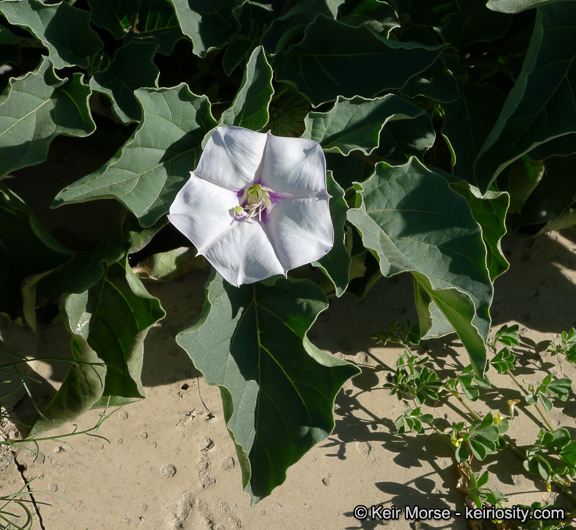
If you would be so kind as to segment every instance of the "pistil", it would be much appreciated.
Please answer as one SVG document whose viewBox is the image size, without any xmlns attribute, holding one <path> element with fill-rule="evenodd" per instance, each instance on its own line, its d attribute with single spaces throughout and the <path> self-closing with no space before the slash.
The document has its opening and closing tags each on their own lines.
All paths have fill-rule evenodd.
<svg viewBox="0 0 576 530">
<path fill-rule="evenodd" d="M 260 222 L 262 219 L 262 213 L 267 211 L 272 205 L 270 197 L 270 189 L 259 184 L 256 184 L 245 189 L 244 190 L 241 199 L 241 205 L 234 208 L 235 219 L 238 221 L 245 221 L 257 217 Z"/>
</svg>

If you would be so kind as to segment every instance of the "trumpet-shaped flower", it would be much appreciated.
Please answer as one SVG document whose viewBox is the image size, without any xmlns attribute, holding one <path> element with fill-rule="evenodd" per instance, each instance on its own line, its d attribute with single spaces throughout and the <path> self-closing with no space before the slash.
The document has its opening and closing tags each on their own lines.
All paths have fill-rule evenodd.
<svg viewBox="0 0 576 530">
<path fill-rule="evenodd" d="M 170 209 L 169 220 L 196 245 L 199 254 L 204 256 L 229 283 L 236 286 L 255 282 L 279 274 L 286 275 L 287 271 L 321 258 L 332 248 L 334 236 L 326 184 L 326 168 L 324 154 L 318 143 L 307 139 L 278 137 L 237 127 L 218 127 L 208 141 L 197 167 L 176 197 Z"/>
</svg>

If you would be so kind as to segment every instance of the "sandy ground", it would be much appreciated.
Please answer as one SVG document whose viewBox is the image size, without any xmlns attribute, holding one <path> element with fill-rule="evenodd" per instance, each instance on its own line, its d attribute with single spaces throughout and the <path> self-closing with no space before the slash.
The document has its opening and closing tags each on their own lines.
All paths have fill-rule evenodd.
<svg viewBox="0 0 576 530">
<path fill-rule="evenodd" d="M 437 435 L 396 437 L 393 420 L 402 413 L 402 405 L 381 387 L 400 350 L 393 347 L 376 347 L 369 334 L 387 329 L 391 321 L 414 317 L 409 276 L 382 281 L 361 301 L 349 295 L 334 300 L 310 333 L 315 343 L 327 352 L 362 365 L 363 373 L 347 384 L 336 400 L 336 428 L 332 435 L 289 470 L 287 481 L 268 498 L 251 508 L 249 496 L 242 492 L 241 476 L 234 449 L 223 421 L 219 391 L 200 380 L 187 356 L 171 339 L 198 315 L 203 302 L 204 273 L 191 273 L 176 283 L 151 286 L 150 291 L 160 298 L 169 316 L 151 332 L 147 341 L 143 377 L 147 399 L 119 410 L 103 423 L 98 433 L 110 441 L 85 435 L 66 439 L 71 443 L 49 441 L 41 444 L 42 455 L 34 461 L 34 455 L 21 449 L 0 473 L 1 494 L 17 491 L 29 479 L 33 490 L 58 494 L 36 493 L 37 527 L 49 530 L 112 529 L 127 527 L 142 529 L 370 529 L 387 525 L 392 528 L 469 528 L 464 516 L 441 522 L 396 520 L 386 521 L 355 520 L 353 510 L 356 505 L 413 506 L 464 511 L 464 496 L 456 487 L 458 476 L 448 448 Z M 560 332 L 576 325 L 574 255 L 576 231 L 547 235 L 535 241 L 511 241 L 505 246 L 512 270 L 497 281 L 493 324 L 520 323 L 522 334 L 536 342 L 557 338 Z M 565 507 L 564 500 L 523 474 L 521 461 L 503 454 L 485 462 L 492 475 L 491 486 L 504 492 L 513 504 L 543 501 Z M 41 326 L 36 334 L 2 320 L 0 328 L 5 346 L 30 357 L 67 355 L 68 339 L 57 326 Z M 537 382 L 547 371 L 574 378 L 574 369 L 564 361 L 545 353 L 523 357 L 519 373 L 523 379 Z M 427 347 L 444 371 L 467 365 L 465 352 L 454 337 L 430 342 Z M 519 395 L 507 379 L 491 373 L 494 389 L 487 402 L 492 410 L 507 414 L 507 400 Z M 530 443 L 538 433 L 530 412 L 522 407 L 520 414 L 512 423 L 511 433 L 520 445 Z M 63 379 L 58 363 L 32 363 L 46 398 Z M 563 407 L 550 413 L 553 423 L 574 430 L 576 411 L 572 397 Z M 459 413 L 450 404 L 430 409 L 436 417 L 457 418 Z M 76 424 L 79 431 L 90 427 L 98 420 L 98 411 L 91 411 Z M 486 406 L 474 404 L 473 408 L 486 412 Z M 57 431 L 70 432 L 71 425 Z"/>
<path fill-rule="evenodd" d="M 283 530 L 370 529 L 386 526 L 399 529 L 470 528 L 464 517 L 453 516 L 449 521 L 357 520 L 352 513 L 356 505 L 464 509 L 464 494 L 456 488 L 458 477 L 449 448 L 438 435 L 396 436 L 394 421 L 402 412 L 403 405 L 381 388 L 401 349 L 376 346 L 370 334 L 388 330 L 392 321 L 416 320 L 409 274 L 382 281 L 361 301 L 348 294 L 333 300 L 309 333 L 312 341 L 325 351 L 361 365 L 364 373 L 347 383 L 335 402 L 336 426 L 333 434 L 288 471 L 287 481 L 268 498 L 251 508 L 249 496 L 242 491 L 240 468 L 223 419 L 219 390 L 202 382 L 185 352 L 176 345 L 172 337 L 192 323 L 203 305 L 205 273 L 193 272 L 175 283 L 150 286 L 150 291 L 160 299 L 169 316 L 148 334 L 143 374 L 147 399 L 119 410 L 103 423 L 98 434 L 110 440 L 84 435 L 41 443 L 39 458 L 27 451 L 0 451 L 0 496 L 19 491 L 28 480 L 34 495 L 35 528 L 51 530 L 145 529 Z M 512 269 L 497 281 L 492 315 L 496 329 L 504 323 L 520 323 L 522 335 L 535 342 L 553 339 L 576 324 L 576 229 L 525 241 L 507 241 L 505 248 Z M 40 168 L 26 168 L 11 185 L 40 215 L 42 222 L 54 228 L 71 228 L 66 209 L 48 210 L 51 199 L 59 189 L 102 164 L 124 140 L 96 134 L 92 145 L 70 139 L 54 141 L 50 160 Z M 486 459 L 484 468 L 492 472 L 490 486 L 507 494 L 511 505 L 542 500 L 566 508 L 565 500 L 524 474 L 521 461 L 508 454 Z M 0 337 L 6 347 L 29 358 L 70 356 L 69 339 L 61 326 L 39 325 L 37 334 L 0 318 Z M 516 372 L 521 378 L 538 384 L 547 372 L 575 379 L 573 366 L 547 353 L 531 354 L 527 349 Z M 437 359 L 441 375 L 452 374 L 468 362 L 466 354 L 454 336 L 426 343 L 430 355 Z M 33 387 L 39 403 L 44 405 L 65 377 L 66 363 L 34 362 L 30 364 L 36 382 Z M 494 386 L 484 404 L 473 404 L 475 410 L 508 413 L 507 400 L 520 397 L 509 379 L 489 373 Z M 97 219 L 102 205 L 113 206 L 115 201 L 97 201 L 75 206 L 79 221 L 77 229 L 84 238 L 108 227 Z M 539 429 L 530 410 L 520 406 L 520 415 L 512 422 L 510 435 L 519 445 L 533 443 Z M 573 397 L 549 414 L 553 424 L 576 432 L 576 410 Z M 21 393 L 3 397 L 3 405 L 25 422 L 31 411 Z M 451 403 L 425 409 L 439 418 L 457 419 L 463 417 Z M 100 411 L 92 411 L 77 422 L 77 430 L 89 429 L 98 421 Z M 0 435 L 11 438 L 18 435 L 10 423 L 2 424 Z M 70 424 L 57 432 L 63 434 L 75 428 Z"/>
</svg>

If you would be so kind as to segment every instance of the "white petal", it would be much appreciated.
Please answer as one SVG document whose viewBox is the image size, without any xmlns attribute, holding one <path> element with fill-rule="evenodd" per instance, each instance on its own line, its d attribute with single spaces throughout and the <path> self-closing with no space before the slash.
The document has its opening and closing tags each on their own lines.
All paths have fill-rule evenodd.
<svg viewBox="0 0 576 530">
<path fill-rule="evenodd" d="M 236 192 L 221 187 L 198 177 L 192 172 L 191 177 L 177 195 L 170 209 L 169 221 L 193 242 L 199 252 L 225 231 L 229 229 L 231 224 L 235 221 L 231 211 L 234 207 L 239 205 L 239 199 Z"/>
<path fill-rule="evenodd" d="M 254 182 L 256 175 L 261 163 L 268 135 L 242 128 L 241 127 L 218 127 L 209 139 L 201 156 L 200 161 L 194 173 L 203 178 L 228 189 L 237 191 Z"/>
<path fill-rule="evenodd" d="M 276 255 L 272 246 L 260 224 L 255 221 L 234 222 L 231 228 L 206 249 L 203 253 L 206 258 L 227 281 L 235 286 L 252 283 L 259 281 L 278 274 L 286 274 Z"/>
<path fill-rule="evenodd" d="M 333 226 L 330 214 L 328 199 L 310 198 L 302 199 L 284 199 L 275 204 L 271 210 L 266 225 L 266 229 L 278 257 L 285 269 L 289 270 L 319 259 L 325 255 L 333 246 L 334 236 Z"/>
<path fill-rule="evenodd" d="M 309 197 L 326 190 L 326 164 L 324 154 L 319 144 L 309 139 L 277 137 L 268 132 L 268 139 L 264 153 L 264 159 L 259 175 L 261 183 L 276 192 L 287 193 L 300 197 Z"/>
</svg>

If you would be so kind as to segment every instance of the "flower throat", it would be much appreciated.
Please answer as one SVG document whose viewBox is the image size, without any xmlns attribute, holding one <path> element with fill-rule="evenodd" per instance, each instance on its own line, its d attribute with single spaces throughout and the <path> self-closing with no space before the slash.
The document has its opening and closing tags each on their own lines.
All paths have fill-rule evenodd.
<svg viewBox="0 0 576 530">
<path fill-rule="evenodd" d="M 256 184 L 245 189 L 244 190 L 241 199 L 242 206 L 236 206 L 234 209 L 235 219 L 239 221 L 246 221 L 256 217 L 261 221 L 263 212 L 265 213 L 271 206 L 270 189 L 259 184 Z"/>
</svg>

